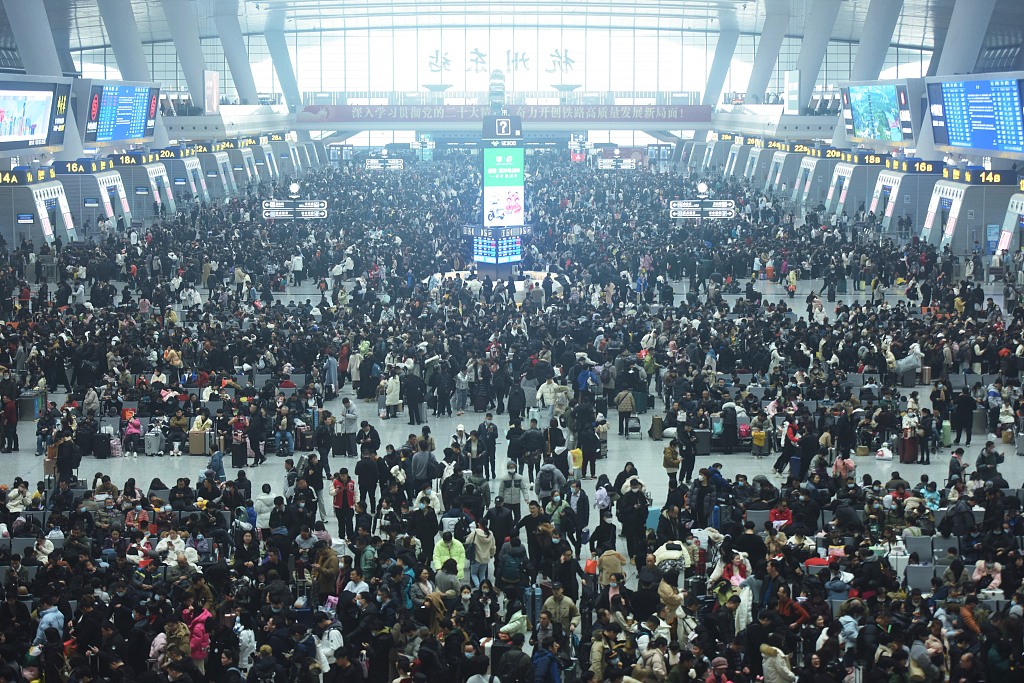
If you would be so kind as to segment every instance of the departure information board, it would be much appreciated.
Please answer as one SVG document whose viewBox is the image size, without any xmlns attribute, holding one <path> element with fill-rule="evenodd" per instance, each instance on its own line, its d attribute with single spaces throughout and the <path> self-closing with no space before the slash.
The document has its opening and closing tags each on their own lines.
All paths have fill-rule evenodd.
<svg viewBox="0 0 1024 683">
<path fill-rule="evenodd" d="M 159 105 L 159 89 L 147 86 L 121 85 L 92 85 L 86 110 L 85 142 L 114 142 L 152 137 L 155 127 L 157 110 Z"/>
<path fill-rule="evenodd" d="M 927 89 L 935 144 L 941 147 L 966 148 L 1008 153 L 1024 153 L 1024 112 L 1021 107 L 1024 102 L 1024 79 L 995 79 L 991 80 L 972 80 L 929 83 Z"/>
</svg>

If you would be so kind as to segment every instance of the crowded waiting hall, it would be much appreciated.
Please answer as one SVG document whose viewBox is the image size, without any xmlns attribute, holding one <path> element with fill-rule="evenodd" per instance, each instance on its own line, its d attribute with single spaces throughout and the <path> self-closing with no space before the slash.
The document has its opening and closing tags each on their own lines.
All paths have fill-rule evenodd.
<svg viewBox="0 0 1024 683">
<path fill-rule="evenodd" d="M 519 6 L 295 0 L 2 0 L 0 110 L 0 683 L 1024 683 L 1024 174 L 1024 7 L 1019 0 L 611 0 Z"/>
</svg>

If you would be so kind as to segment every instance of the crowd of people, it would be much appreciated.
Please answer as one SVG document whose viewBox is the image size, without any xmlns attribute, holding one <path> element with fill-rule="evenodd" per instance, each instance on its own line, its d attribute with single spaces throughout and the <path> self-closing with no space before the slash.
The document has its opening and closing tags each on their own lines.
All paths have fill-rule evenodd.
<svg viewBox="0 0 1024 683">
<path fill-rule="evenodd" d="M 1021 504 L 1002 475 L 996 445 L 953 453 L 948 480 L 857 477 L 857 455 L 893 450 L 911 468 L 955 436 L 970 446 L 976 410 L 985 408 L 987 442 L 1013 435 L 1021 413 L 1022 324 L 1012 277 L 999 304 L 959 270 L 958 256 L 921 243 L 880 242 L 814 210 L 798 218 L 779 200 L 729 177 L 709 179 L 712 196 L 736 199 L 739 219 L 681 226 L 668 218 L 668 201 L 695 193 L 696 177 L 644 172 L 608 174 L 538 154 L 530 164 L 527 195 L 533 235 L 525 240 L 523 270 L 549 273 L 536 279 L 478 277 L 468 260 L 461 226 L 479 210 L 479 168 L 464 156 L 418 165 L 403 173 L 373 174 L 347 166 L 311 172 L 301 179 L 303 196 L 328 199 L 332 217 L 317 223 L 263 222 L 258 209 L 271 184 L 222 204 L 192 204 L 140 232 L 108 233 L 100 244 L 35 246 L 25 240 L 5 256 L 0 392 L 9 399 L 35 387 L 67 392 L 38 416 L 36 451 L 54 469 L 54 486 L 16 480 L 2 496 L 0 524 L 33 544 L 5 558 L 0 679 L 123 683 L 423 681 L 494 683 L 601 681 L 824 683 L 852 680 L 974 683 L 1021 671 Z M 129 457 L 211 452 L 200 480 L 113 483 L 108 476 L 82 477 L 98 444 Z M 630 430 L 641 401 L 658 410 L 665 446 L 662 462 L 630 462 L 616 475 L 598 463 Z M 254 491 L 243 470 L 228 478 L 225 461 L 267 467 L 269 450 L 283 457 L 282 486 Z M 781 480 L 743 475 L 735 450 L 773 457 Z M 383 444 L 376 426 L 405 416 L 414 428 L 404 443 Z M 431 433 L 429 417 L 455 414 L 480 421 L 451 435 Z M 893 567 L 942 567 L 922 590 Z M 935 379 L 928 400 L 899 386 L 920 372 Z M 59 281 L 50 283 L 31 267 L 44 252 L 56 258 Z M 696 467 L 706 431 L 725 464 Z M 314 281 L 320 297 L 284 303 L 287 288 Z M 654 503 L 649 481 L 668 479 L 668 496 Z M 911 552 L 926 537 L 940 552 Z"/>
</svg>

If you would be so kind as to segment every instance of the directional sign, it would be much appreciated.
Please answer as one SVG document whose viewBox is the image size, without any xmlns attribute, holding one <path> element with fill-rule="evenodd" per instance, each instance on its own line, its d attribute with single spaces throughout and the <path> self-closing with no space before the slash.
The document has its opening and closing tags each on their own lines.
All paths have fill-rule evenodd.
<svg viewBox="0 0 1024 683">
<path fill-rule="evenodd" d="M 735 200 L 695 199 L 697 200 L 674 200 L 670 202 L 670 218 L 675 219 L 691 218 L 706 219 L 725 219 L 736 218 Z"/>
<path fill-rule="evenodd" d="M 328 217 L 327 200 L 262 200 L 262 214 L 264 219 L 273 220 L 318 219 L 324 219 Z"/>
<path fill-rule="evenodd" d="M 404 170 L 404 160 L 400 158 L 370 158 L 365 160 L 365 166 L 366 170 Z"/>
<path fill-rule="evenodd" d="M 603 159 L 598 159 L 598 170 L 636 170 L 636 160 L 631 158 L 607 159 L 601 158 Z"/>
</svg>

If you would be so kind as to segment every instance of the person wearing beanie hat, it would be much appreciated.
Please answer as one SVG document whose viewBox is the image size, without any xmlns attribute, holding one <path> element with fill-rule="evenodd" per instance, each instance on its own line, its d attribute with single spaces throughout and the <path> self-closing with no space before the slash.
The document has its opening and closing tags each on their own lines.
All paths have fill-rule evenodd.
<svg viewBox="0 0 1024 683">
<path fill-rule="evenodd" d="M 523 497 L 525 488 L 522 475 L 518 473 L 515 462 L 508 462 L 506 469 L 506 473 L 499 485 L 498 494 L 504 501 L 504 505 L 512 514 L 517 523 L 521 516 L 520 507 Z"/>
</svg>

